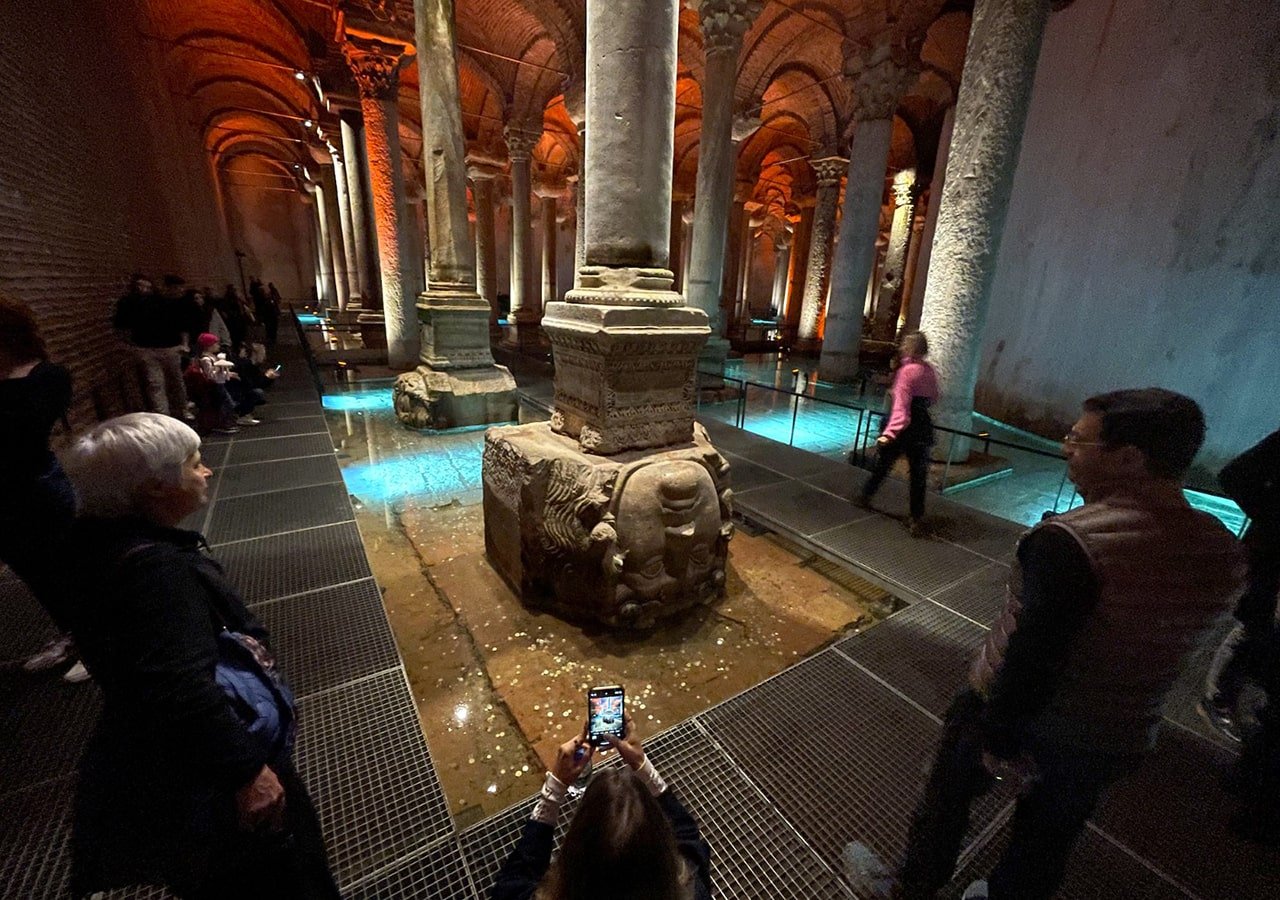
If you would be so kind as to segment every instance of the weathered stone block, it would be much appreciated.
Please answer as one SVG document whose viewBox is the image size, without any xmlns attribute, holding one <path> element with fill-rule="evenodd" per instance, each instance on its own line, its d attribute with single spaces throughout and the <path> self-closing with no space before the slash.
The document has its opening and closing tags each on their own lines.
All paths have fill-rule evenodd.
<svg viewBox="0 0 1280 900">
<path fill-rule="evenodd" d="M 517 420 L 516 382 L 506 367 L 492 365 L 484 368 L 437 371 L 425 365 L 399 376 L 393 388 L 393 400 L 398 419 L 408 427 L 442 429 Z"/>
<path fill-rule="evenodd" d="M 714 449 L 701 425 L 694 425 L 692 440 L 662 450 L 625 452 L 607 458 L 582 452 L 574 439 L 553 432 L 546 422 L 489 429 L 486 438 L 483 473 L 486 552 L 491 562 L 527 605 L 548 608 L 571 619 L 592 620 L 618 627 L 641 628 L 722 593 L 731 523 L 732 494 L 728 486 L 729 463 Z"/>
</svg>

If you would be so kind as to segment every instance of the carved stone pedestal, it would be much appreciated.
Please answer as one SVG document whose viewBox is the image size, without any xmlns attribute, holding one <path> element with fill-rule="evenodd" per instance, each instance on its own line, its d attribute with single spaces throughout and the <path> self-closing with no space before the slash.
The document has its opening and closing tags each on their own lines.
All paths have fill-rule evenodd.
<svg viewBox="0 0 1280 900">
<path fill-rule="evenodd" d="M 660 450 L 627 452 L 607 457 L 582 452 L 573 438 L 554 433 L 546 422 L 489 429 L 486 438 L 483 473 L 486 550 L 490 561 L 527 605 L 546 608 L 572 619 L 597 621 L 615 627 L 641 628 L 722 593 L 728 544 L 733 532 L 727 463 L 711 445 L 702 426 L 694 425 L 692 439 Z"/>
<path fill-rule="evenodd" d="M 511 421 L 517 418 L 516 384 L 508 369 L 494 364 L 489 345 L 490 307 L 475 291 L 464 287 L 460 289 L 429 290 L 419 295 L 417 309 L 420 328 L 422 365 L 398 378 L 392 390 L 397 418 L 408 427 L 439 429 Z"/>
</svg>

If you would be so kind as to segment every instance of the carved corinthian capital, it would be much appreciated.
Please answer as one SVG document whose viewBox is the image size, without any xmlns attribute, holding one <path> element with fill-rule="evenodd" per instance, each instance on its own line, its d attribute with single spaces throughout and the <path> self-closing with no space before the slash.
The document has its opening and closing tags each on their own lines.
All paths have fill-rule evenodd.
<svg viewBox="0 0 1280 900">
<path fill-rule="evenodd" d="M 815 172 L 818 188 L 838 186 L 848 168 L 849 160 L 841 157 L 827 157 L 819 159 L 811 159 L 810 163 Z"/>
<path fill-rule="evenodd" d="M 763 0 L 688 0 L 688 6 L 699 13 L 704 40 L 704 47 L 707 52 L 718 50 L 731 50 L 736 54 L 740 49 L 743 36 L 750 27 L 763 6 Z"/>
<path fill-rule="evenodd" d="M 846 55 L 844 71 L 854 97 L 853 120 L 858 121 L 871 121 L 892 118 L 900 99 L 915 80 L 920 70 L 919 56 L 908 48 L 881 44 L 870 47 L 859 47 Z"/>
<path fill-rule="evenodd" d="M 504 131 L 504 136 L 509 156 L 512 161 L 526 160 L 530 159 L 532 151 L 542 136 L 539 132 L 525 129 L 515 126 L 507 125 Z"/>
<path fill-rule="evenodd" d="M 343 54 L 350 68 L 362 97 L 376 100 L 395 99 L 399 81 L 399 71 L 406 49 L 403 45 L 386 42 L 371 38 L 348 36 L 342 47 Z"/>
</svg>

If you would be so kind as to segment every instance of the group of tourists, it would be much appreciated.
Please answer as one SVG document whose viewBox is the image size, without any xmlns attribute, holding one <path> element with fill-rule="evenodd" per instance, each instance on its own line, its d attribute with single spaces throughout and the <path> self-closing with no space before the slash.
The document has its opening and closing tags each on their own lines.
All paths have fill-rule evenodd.
<svg viewBox="0 0 1280 900">
<path fill-rule="evenodd" d="M 847 872 L 864 890 L 884 897 L 929 898 L 953 877 L 972 802 L 1002 780 L 1020 785 L 1010 841 L 990 877 L 969 887 L 966 898 L 1049 898 L 1060 884 L 1072 845 L 1107 788 L 1139 766 L 1152 747 L 1162 702 L 1184 658 L 1219 614 L 1233 604 L 1240 623 L 1215 664 L 1204 707 L 1217 726 L 1245 741 L 1231 784 L 1243 800 L 1236 827 L 1253 839 L 1274 841 L 1280 831 L 1276 600 L 1280 522 L 1280 432 L 1223 470 L 1222 483 L 1251 518 L 1244 548 L 1216 519 L 1189 506 L 1180 484 L 1204 437 L 1204 416 L 1195 401 L 1164 389 L 1122 390 L 1089 398 L 1062 446 L 1084 506 L 1042 522 L 1019 539 L 1005 608 L 989 633 L 966 686 L 952 703 L 904 856 L 897 866 L 887 865 L 856 841 L 845 849 Z M 183 897 L 337 898 L 316 813 L 291 760 L 295 721 L 294 698 L 276 664 L 271 640 L 197 534 L 180 524 L 206 503 L 209 471 L 200 458 L 201 437 L 180 416 L 152 410 L 109 419 L 71 441 L 59 463 L 49 437 L 71 403 L 71 378 L 49 356 L 29 308 L 0 296 L 0 418 L 14 426 L 0 444 L 1 558 L 23 579 L 60 629 L 70 635 L 106 701 L 81 763 L 73 820 L 71 888 L 75 896 L 137 883 L 164 884 Z M 580 802 L 556 860 L 552 860 L 554 830 L 570 790 L 597 753 L 582 734 L 563 744 L 492 892 L 493 898 L 709 898 L 711 849 L 673 789 L 653 766 L 629 716 L 622 737 L 608 739 L 623 765 L 598 770 Z M 868 500 L 898 455 L 927 465 L 929 410 L 939 391 L 923 334 L 905 338 Z M 177 334 L 135 321 L 140 309 L 160 310 L 142 290 L 121 303 L 140 358 L 155 370 L 155 401 L 167 400 Z M 202 367 L 234 373 L 219 364 L 222 342 L 210 317 L 195 328 Z M 1267 698 L 1256 718 L 1240 718 L 1234 709 L 1246 681 L 1261 685 Z M 912 519 L 923 515 L 923 479 L 912 474 Z"/>
</svg>

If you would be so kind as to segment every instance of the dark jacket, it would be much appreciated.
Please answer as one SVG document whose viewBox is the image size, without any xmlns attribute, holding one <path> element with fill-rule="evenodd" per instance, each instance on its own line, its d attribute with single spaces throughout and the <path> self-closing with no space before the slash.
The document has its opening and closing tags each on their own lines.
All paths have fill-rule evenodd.
<svg viewBox="0 0 1280 900">
<path fill-rule="evenodd" d="M 491 894 L 491 900 L 526 900 L 533 897 L 550 866 L 554 840 L 554 827 L 534 820 L 525 823 L 520 839 L 499 874 Z M 679 852 L 695 870 L 693 897 L 697 900 L 709 900 L 711 893 L 710 864 L 710 847 L 700 834 L 697 824 L 675 795 L 674 790 L 669 788 L 657 798 L 673 827 Z"/>
<path fill-rule="evenodd" d="M 1255 523 L 1280 527 L 1280 429 L 1228 463 L 1219 473 L 1219 481 L 1225 491 Z"/>
<path fill-rule="evenodd" d="M 144 880 L 178 887 L 200 883 L 215 856 L 237 838 L 233 795 L 272 760 L 238 720 L 213 677 L 218 655 L 216 636 L 224 625 L 266 642 L 267 636 L 224 577 L 219 565 L 202 552 L 203 538 L 194 532 L 159 527 L 139 520 L 88 520 L 81 521 L 73 528 L 71 551 L 82 577 L 71 621 L 78 647 L 104 696 L 102 713 L 84 754 L 74 816 L 73 849 L 73 888 L 87 892 Z"/>
</svg>

